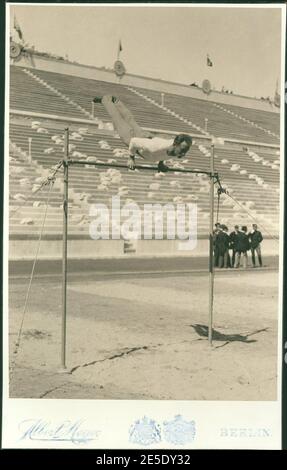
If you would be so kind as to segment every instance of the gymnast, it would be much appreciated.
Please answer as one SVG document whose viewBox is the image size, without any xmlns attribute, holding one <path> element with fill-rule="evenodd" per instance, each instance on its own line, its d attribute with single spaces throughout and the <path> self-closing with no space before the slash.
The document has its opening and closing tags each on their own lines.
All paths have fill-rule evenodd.
<svg viewBox="0 0 287 470">
<path fill-rule="evenodd" d="M 93 100 L 94 103 L 101 103 L 105 108 L 112 120 L 115 129 L 124 143 L 129 149 L 128 168 L 135 170 L 135 157 L 138 157 L 149 163 L 158 163 L 158 172 L 164 172 L 168 171 L 168 167 L 164 164 L 164 160 L 174 157 L 179 159 L 185 156 L 192 144 L 192 137 L 187 134 L 180 133 L 173 139 L 167 139 L 159 137 L 155 137 L 150 133 L 142 129 L 135 120 L 132 114 L 118 98 L 110 95 L 106 95 L 102 97 L 95 97 Z"/>
</svg>

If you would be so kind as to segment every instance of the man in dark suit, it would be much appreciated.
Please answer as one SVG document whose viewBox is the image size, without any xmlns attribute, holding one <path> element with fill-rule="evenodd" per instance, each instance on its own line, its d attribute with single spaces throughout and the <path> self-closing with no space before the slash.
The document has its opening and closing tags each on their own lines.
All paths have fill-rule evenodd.
<svg viewBox="0 0 287 470">
<path fill-rule="evenodd" d="M 250 248 L 249 238 L 248 237 L 247 232 L 247 228 L 246 226 L 242 226 L 241 231 L 238 232 L 238 236 L 236 245 L 235 264 L 235 268 L 239 268 L 240 264 L 241 254 L 243 254 L 243 268 L 247 269 L 248 261 L 247 252 Z"/>
<path fill-rule="evenodd" d="M 214 266 L 217 267 L 218 267 L 219 263 L 219 255 L 217 239 L 218 235 L 221 231 L 221 225 L 218 221 L 215 225 L 215 228 L 213 232 L 213 240 L 214 258 Z"/>
<path fill-rule="evenodd" d="M 228 266 L 228 254 L 230 239 L 228 233 L 228 229 L 225 225 L 221 225 L 221 229 L 217 236 L 216 240 L 216 244 L 219 256 L 219 260 L 218 267 L 221 268 L 227 268 Z"/>
<path fill-rule="evenodd" d="M 262 267 L 261 243 L 263 241 L 263 237 L 261 232 L 257 229 L 257 224 L 253 224 L 252 226 L 252 230 L 248 235 L 248 236 L 250 242 L 252 258 L 252 264 L 255 269 L 256 265 L 255 252 L 257 253 L 259 265 Z"/>
<path fill-rule="evenodd" d="M 232 253 L 231 266 L 233 269 L 235 262 L 236 247 L 238 236 L 239 230 L 239 226 L 237 225 L 234 226 L 234 231 L 230 233 L 230 249 L 232 249 Z"/>
</svg>

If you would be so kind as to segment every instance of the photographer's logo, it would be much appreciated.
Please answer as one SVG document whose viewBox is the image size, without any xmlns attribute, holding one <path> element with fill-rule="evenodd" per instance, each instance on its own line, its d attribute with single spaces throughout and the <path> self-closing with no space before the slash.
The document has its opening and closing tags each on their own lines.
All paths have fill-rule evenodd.
<svg viewBox="0 0 287 470">
<path fill-rule="evenodd" d="M 131 427 L 129 432 L 130 438 L 129 437 L 130 442 L 135 443 L 133 444 L 150 445 L 161 441 L 161 432 L 160 427 L 155 421 L 144 416 L 141 420 L 137 420 Z"/>
<path fill-rule="evenodd" d="M 193 441 L 195 437 L 196 432 L 195 421 L 190 421 L 184 420 L 181 415 L 176 415 L 172 421 L 165 421 L 163 424 L 163 434 L 166 441 L 175 445 L 184 445 Z"/>
</svg>

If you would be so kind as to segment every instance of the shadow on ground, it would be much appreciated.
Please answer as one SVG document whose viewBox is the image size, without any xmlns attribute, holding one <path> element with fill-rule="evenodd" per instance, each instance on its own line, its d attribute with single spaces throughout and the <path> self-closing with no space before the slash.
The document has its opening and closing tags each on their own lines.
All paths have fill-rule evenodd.
<svg viewBox="0 0 287 470">
<path fill-rule="evenodd" d="M 257 330 L 255 331 L 246 335 L 238 334 L 225 334 L 220 332 L 213 329 L 213 334 L 212 336 L 214 341 L 226 342 L 233 342 L 235 341 L 239 342 L 250 343 L 257 342 L 257 340 L 248 339 L 250 336 L 267 330 L 267 328 L 263 328 L 265 329 Z M 193 324 L 195 325 L 190 325 L 200 337 L 208 337 L 208 327 L 205 325 L 197 324 Z"/>
</svg>

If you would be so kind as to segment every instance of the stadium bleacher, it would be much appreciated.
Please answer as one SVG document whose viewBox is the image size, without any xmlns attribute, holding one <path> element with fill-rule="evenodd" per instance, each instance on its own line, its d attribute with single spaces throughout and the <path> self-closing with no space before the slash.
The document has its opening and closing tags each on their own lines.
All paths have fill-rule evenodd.
<svg viewBox="0 0 287 470">
<path fill-rule="evenodd" d="M 279 121 L 278 116 L 273 117 L 272 125 L 269 129 L 269 121 L 267 118 L 258 120 L 261 111 L 250 116 L 249 112 L 246 108 L 243 112 L 244 115 L 255 118 L 253 124 L 243 121 L 238 117 L 233 114 L 226 113 L 222 108 L 227 108 L 227 106 L 220 105 L 214 106 L 217 104 L 212 102 L 166 93 L 164 95 L 164 106 L 173 110 L 185 118 L 190 120 L 197 125 L 204 129 L 206 123 L 208 132 L 216 136 L 225 138 L 259 142 L 264 143 L 274 143 L 278 144 L 279 139 L 256 127 L 255 125 L 261 123 L 265 125 L 267 130 L 274 129 L 279 134 Z M 161 97 L 159 92 L 153 92 L 149 90 L 139 90 L 148 97 L 152 98 L 160 103 Z M 264 112 L 266 114 L 273 114 Z"/>
<path fill-rule="evenodd" d="M 120 85 L 77 77 L 71 77 L 57 73 L 40 70 L 33 70 L 33 75 L 51 85 L 79 105 L 88 112 L 91 112 L 91 99 L 97 95 L 113 94 L 119 97 L 127 105 L 134 115 L 140 126 L 175 131 L 190 132 L 195 130 L 184 121 L 166 113 L 165 107 L 171 109 L 176 115 L 181 116 L 187 121 L 191 121 L 202 130 L 196 129 L 200 133 L 204 133 L 206 118 L 208 132 L 219 137 L 264 143 L 279 144 L 279 116 L 275 113 L 260 111 L 228 105 L 223 106 L 216 103 L 183 96 L 164 93 L 164 105 L 161 109 L 127 88 Z M 135 87 L 134 90 L 140 92 L 142 96 L 153 100 L 161 105 L 161 93 Z M 96 106 L 96 117 L 109 121 L 109 117 L 102 106 Z M 24 86 L 34 86 L 33 80 L 29 81 Z M 14 108 L 18 101 L 12 101 L 10 106 Z M 28 101 L 25 110 L 32 110 Z M 15 73 L 26 75 L 24 69 Z M 54 110 L 60 107 L 58 102 Z M 244 118 L 250 122 L 244 121 L 240 118 Z M 39 110 L 43 109 L 43 103 Z M 42 112 L 46 112 L 46 106 Z M 233 114 L 225 112 L 231 111 Z M 13 70 L 18 67 L 12 67 Z"/>
<path fill-rule="evenodd" d="M 208 171 L 210 150 L 204 138 L 206 133 L 204 129 L 206 117 L 209 134 L 229 139 L 241 140 L 237 145 L 231 143 L 215 151 L 215 167 L 220 175 L 222 184 L 230 190 L 230 194 L 273 234 L 278 235 L 279 193 L 279 161 L 278 150 L 279 118 L 273 113 L 224 105 L 225 110 L 219 108 L 212 102 L 165 93 L 163 107 L 159 92 L 60 74 L 39 69 L 28 71 L 21 67 L 12 66 L 10 72 L 10 143 L 10 235 L 26 236 L 39 233 L 47 197 L 48 187 L 34 195 L 33 191 L 41 177 L 48 174 L 48 170 L 63 158 L 63 128 L 69 124 L 71 136 L 70 145 L 70 156 L 77 159 L 91 159 L 111 163 L 118 161 L 125 162 L 124 145 L 114 133 L 103 129 L 90 117 L 92 96 L 110 94 L 119 96 L 128 106 L 141 126 L 152 129 L 166 131 L 175 134 L 180 131 L 194 133 L 199 137 L 184 160 L 179 163 L 187 168 Z M 209 180 L 207 176 L 199 175 L 163 174 L 123 170 L 110 171 L 101 168 L 74 166 L 69 175 L 70 201 L 69 235 L 89 236 L 89 206 L 94 203 L 104 203 L 110 207 L 111 195 L 120 195 L 123 203 L 134 201 L 142 208 L 144 203 L 196 202 L 198 206 L 198 230 L 201 237 L 208 234 L 209 210 Z M 62 177 L 60 172 L 51 194 L 44 233 L 58 235 L 62 234 Z M 252 222 L 237 204 L 224 194 L 220 210 L 220 219 L 231 228 L 235 223 Z M 109 122 L 109 117 L 102 106 L 95 105 L 95 116 L 104 122 Z M 257 127 L 225 111 L 230 111 L 263 128 Z M 81 119 L 91 120 L 84 129 Z M 249 145 L 251 141 L 259 143 L 254 149 Z M 29 138 L 31 147 L 31 161 L 29 157 Z M 17 212 L 13 216 L 13 210 L 19 206 Z M 35 118 L 28 113 L 38 113 Z M 173 110 L 174 116 L 166 111 Z M 22 111 L 21 117 L 16 111 Z M 69 123 L 69 117 L 75 120 Z"/>
</svg>

